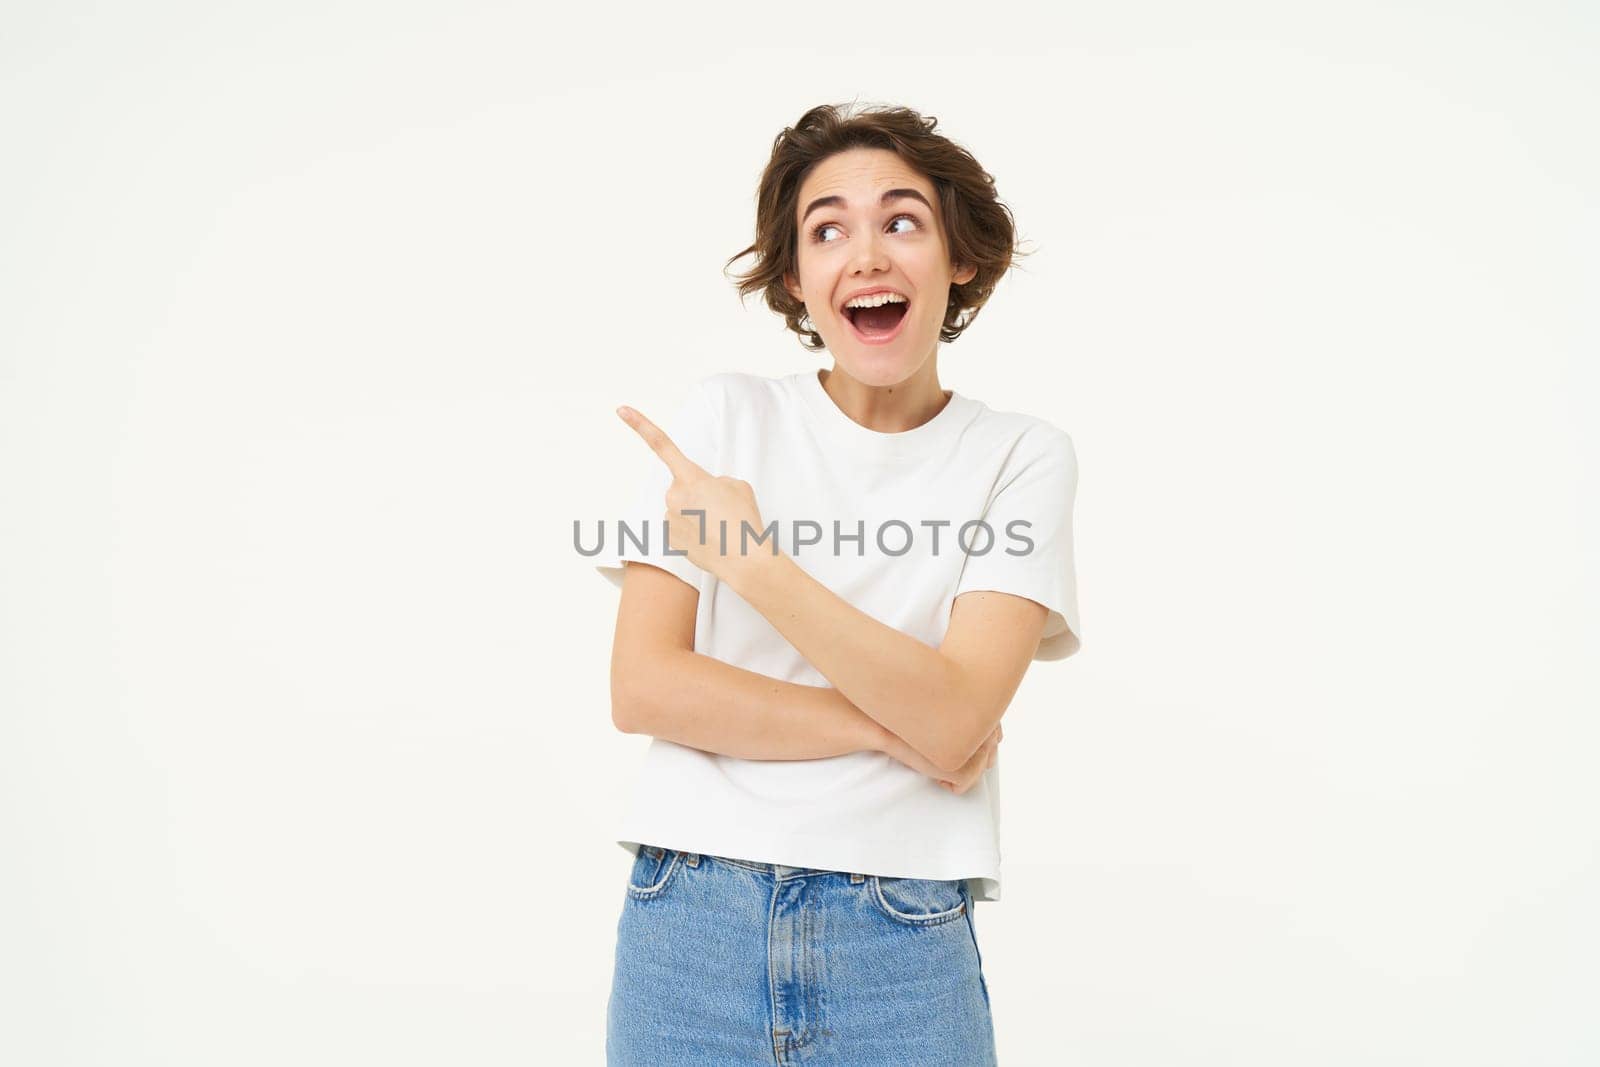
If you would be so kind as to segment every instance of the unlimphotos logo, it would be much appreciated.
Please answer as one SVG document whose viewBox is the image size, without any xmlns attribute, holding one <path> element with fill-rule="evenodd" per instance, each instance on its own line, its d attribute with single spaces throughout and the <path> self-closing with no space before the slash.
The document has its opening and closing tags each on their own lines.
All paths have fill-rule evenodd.
<svg viewBox="0 0 1600 1067">
<path fill-rule="evenodd" d="M 926 539 L 925 547 L 932 556 L 951 549 L 968 556 L 983 556 L 996 549 L 998 540 L 994 529 L 982 518 L 966 521 L 941 541 L 941 534 L 956 524 L 946 519 L 924 519 L 914 524 L 897 518 L 878 523 L 871 537 L 879 552 L 890 557 L 904 556 L 918 544 L 919 536 Z M 780 549 L 779 520 L 770 521 L 761 531 L 742 519 L 736 537 L 739 556 L 765 550 L 775 556 L 782 550 L 797 557 L 807 548 L 840 556 L 846 554 L 845 545 L 854 545 L 856 556 L 865 556 L 868 533 L 865 519 L 856 520 L 853 532 L 841 520 L 831 520 L 831 538 L 825 538 L 825 525 L 812 519 L 790 519 L 788 549 Z M 624 552 L 629 544 L 642 555 L 651 553 L 651 526 L 659 527 L 659 543 L 665 556 L 687 556 L 687 552 L 671 549 L 667 529 L 671 522 L 664 518 L 657 520 L 639 520 L 636 526 L 623 519 L 614 520 L 617 552 Z M 1032 527 L 1031 521 L 1016 518 L 1005 525 L 1005 538 L 1021 546 L 1001 549 L 1009 556 L 1025 556 L 1032 552 L 1036 543 L 1022 531 Z M 581 556 L 594 557 L 607 550 L 606 520 L 599 520 L 593 547 L 584 544 L 582 520 L 573 520 L 573 546 Z M 707 544 L 705 511 L 683 508 L 683 514 L 697 517 L 698 528 L 693 536 L 698 543 Z M 718 522 L 717 541 L 721 555 L 730 554 L 727 522 Z"/>
</svg>

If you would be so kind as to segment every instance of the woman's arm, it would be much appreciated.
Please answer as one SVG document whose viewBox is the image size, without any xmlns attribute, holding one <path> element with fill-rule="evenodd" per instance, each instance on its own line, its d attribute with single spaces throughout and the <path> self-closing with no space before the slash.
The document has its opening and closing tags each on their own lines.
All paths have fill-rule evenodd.
<svg viewBox="0 0 1600 1067">
<path fill-rule="evenodd" d="M 788 683 L 736 667 L 692 651 L 698 593 L 674 576 L 650 565 L 627 565 L 624 572 L 623 594 L 614 643 L 611 676 L 614 724 L 625 732 L 644 733 L 703 750 L 748 759 L 810 759 L 863 750 L 878 750 L 959 795 L 970 789 L 992 762 L 1002 733 L 998 726 L 963 765 L 946 772 L 851 703 L 837 689 Z"/>
<path fill-rule="evenodd" d="M 674 477 L 666 493 L 666 540 L 694 564 L 721 579 L 773 625 L 852 704 L 946 772 L 961 768 L 981 752 L 997 727 L 1037 649 L 1049 613 L 1044 605 L 1028 598 L 996 591 L 972 591 L 956 597 L 944 639 L 938 649 L 875 619 L 819 583 L 782 552 L 744 554 L 739 547 L 745 526 L 757 534 L 764 529 L 752 487 L 741 479 L 713 476 L 691 460 L 657 427 L 634 409 L 623 407 L 618 412 L 668 467 Z"/>
<path fill-rule="evenodd" d="M 766 618 L 849 701 L 944 771 L 953 771 L 969 762 L 995 731 L 1032 660 L 1046 622 L 1047 608 L 1028 598 L 992 591 L 971 591 L 956 598 L 945 637 L 937 648 L 868 616 L 806 573 L 787 554 L 746 556 L 727 570 L 725 578 L 738 594 Z"/>
<path fill-rule="evenodd" d="M 791 683 L 746 670 L 693 651 L 697 591 L 663 569 L 630 561 L 625 570 L 611 665 L 612 712 L 615 725 L 624 732 L 648 734 L 699 749 L 749 759 L 815 759 L 859 751 L 889 751 L 895 740 L 887 729 L 857 708 L 835 688 Z"/>
</svg>

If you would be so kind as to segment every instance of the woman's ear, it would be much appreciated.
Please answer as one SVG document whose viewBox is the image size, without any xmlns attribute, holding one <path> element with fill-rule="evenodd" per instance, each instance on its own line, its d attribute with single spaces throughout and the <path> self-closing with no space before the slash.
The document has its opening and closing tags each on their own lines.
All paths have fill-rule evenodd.
<svg viewBox="0 0 1600 1067">
<path fill-rule="evenodd" d="M 961 266 L 956 268 L 952 276 L 952 284 L 961 285 L 971 281 L 975 277 L 977 272 L 975 267 Z"/>
<path fill-rule="evenodd" d="M 782 278 L 783 285 L 787 292 L 797 301 L 804 303 L 803 292 L 791 273 L 785 272 Z"/>
</svg>

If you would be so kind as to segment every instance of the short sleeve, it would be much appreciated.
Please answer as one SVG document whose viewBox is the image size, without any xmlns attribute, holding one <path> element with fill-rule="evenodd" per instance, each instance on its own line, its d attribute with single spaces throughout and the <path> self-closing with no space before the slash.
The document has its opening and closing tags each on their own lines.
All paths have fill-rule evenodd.
<svg viewBox="0 0 1600 1067">
<path fill-rule="evenodd" d="M 991 590 L 1025 597 L 1046 606 L 1049 613 L 1034 660 L 1058 660 L 1070 656 L 1080 648 L 1073 540 L 1073 510 L 1077 480 L 1076 456 L 1071 437 L 1058 429 L 1032 449 L 1017 448 L 1017 468 L 1002 475 L 1002 480 L 983 517 L 993 536 L 988 551 L 978 555 L 989 537 L 980 530 L 962 540 L 969 546 L 955 595 L 977 590 Z"/>
<path fill-rule="evenodd" d="M 621 589 L 627 559 L 659 566 L 699 590 L 705 573 L 684 554 L 667 554 L 664 535 L 665 495 L 673 477 L 665 464 L 640 441 L 636 441 L 640 456 L 640 470 L 629 494 L 623 494 L 614 512 L 603 516 L 603 544 L 591 561 L 599 573 Z M 706 380 L 695 384 L 673 415 L 659 425 L 686 456 L 708 470 L 717 471 L 717 419 Z M 588 526 L 582 532 L 584 545 L 592 545 L 598 535 Z"/>
</svg>

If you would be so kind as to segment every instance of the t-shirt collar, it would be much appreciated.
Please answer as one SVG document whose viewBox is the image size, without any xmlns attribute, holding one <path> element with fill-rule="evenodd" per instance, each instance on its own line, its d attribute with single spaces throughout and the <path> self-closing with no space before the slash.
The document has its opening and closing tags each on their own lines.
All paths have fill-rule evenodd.
<svg viewBox="0 0 1600 1067">
<path fill-rule="evenodd" d="M 873 430 L 858 423 L 842 410 L 824 388 L 818 370 L 812 369 L 792 376 L 814 420 L 829 437 L 869 454 L 888 456 L 903 456 L 929 450 L 958 434 L 976 412 L 979 403 L 953 390 L 945 406 L 928 421 L 908 430 L 891 433 Z"/>
</svg>

